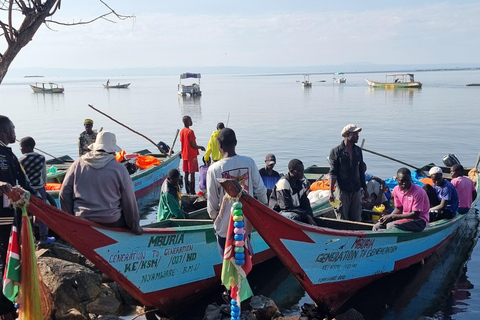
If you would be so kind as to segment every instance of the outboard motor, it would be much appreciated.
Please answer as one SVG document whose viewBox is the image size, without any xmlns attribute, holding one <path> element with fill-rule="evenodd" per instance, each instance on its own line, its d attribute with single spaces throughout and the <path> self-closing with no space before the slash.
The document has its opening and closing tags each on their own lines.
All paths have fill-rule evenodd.
<svg viewBox="0 0 480 320">
<path fill-rule="evenodd" d="M 167 144 L 162 141 L 161 140 L 158 144 L 159 148 L 163 150 L 164 152 L 168 154 L 170 150 L 170 148 Z"/>
<path fill-rule="evenodd" d="M 445 166 L 450 167 L 454 165 L 455 164 L 461 164 L 457 157 L 453 154 L 450 154 L 450 153 L 446 155 L 442 158 L 442 160 Z"/>
</svg>

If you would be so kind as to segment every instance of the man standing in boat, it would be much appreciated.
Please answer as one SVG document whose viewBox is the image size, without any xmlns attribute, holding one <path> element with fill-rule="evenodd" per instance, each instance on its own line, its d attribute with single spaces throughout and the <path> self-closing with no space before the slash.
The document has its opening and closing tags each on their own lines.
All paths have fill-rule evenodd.
<svg viewBox="0 0 480 320">
<path fill-rule="evenodd" d="M 363 198 L 368 199 L 369 195 L 367 190 L 365 176 L 365 168 L 363 160 L 363 156 L 361 148 L 355 145 L 358 141 L 359 137 L 359 133 L 362 129 L 353 124 L 349 124 L 343 128 L 341 134 L 344 139 L 341 144 L 331 150 L 329 158 L 330 164 L 330 192 L 329 201 L 333 202 L 335 198 L 334 192 L 335 184 L 337 186 L 341 203 L 339 211 L 341 220 L 361 221 L 362 206 L 361 203 L 361 188 L 363 188 Z"/>
<path fill-rule="evenodd" d="M 253 159 L 249 157 L 237 155 L 235 150 L 237 143 L 235 132 L 229 128 L 223 128 L 218 135 L 218 146 L 223 158 L 210 166 L 207 173 L 207 208 L 209 215 L 214 222 L 214 227 L 218 242 L 220 255 L 223 257 L 224 252 L 231 207 L 233 203 L 232 200 L 224 199 L 225 192 L 218 180 L 220 178 L 237 180 L 243 188 L 250 196 L 254 197 L 263 204 L 267 204 L 267 200 L 266 189 L 260 176 L 259 171 Z M 252 230 L 252 226 L 245 220 L 246 233 L 249 235 Z"/>
<path fill-rule="evenodd" d="M 185 175 L 184 179 L 186 192 L 188 194 L 195 194 L 195 173 L 199 171 L 198 161 L 197 157 L 199 154 L 199 149 L 205 152 L 205 147 L 196 145 L 196 138 L 193 130 L 189 128 L 194 124 L 190 116 L 184 116 L 182 120 L 184 124 L 184 128 L 180 131 L 181 153 L 183 161 L 182 165 Z"/>
<path fill-rule="evenodd" d="M 89 152 L 88 146 L 94 143 L 96 139 L 97 133 L 98 132 L 93 131 L 93 120 L 89 119 L 85 119 L 84 122 L 85 131 L 84 131 L 80 134 L 78 142 L 79 150 L 79 156 L 81 156 Z"/>
<path fill-rule="evenodd" d="M 398 186 L 394 186 L 393 193 L 394 209 L 391 214 L 383 215 L 373 227 L 373 231 L 377 231 L 381 229 L 388 229 L 397 228 L 401 230 L 419 232 L 425 229 L 429 222 L 429 211 L 430 207 L 427 193 L 419 186 L 413 184 L 410 170 L 406 168 L 400 168 L 397 172 L 397 176 Z"/>
</svg>

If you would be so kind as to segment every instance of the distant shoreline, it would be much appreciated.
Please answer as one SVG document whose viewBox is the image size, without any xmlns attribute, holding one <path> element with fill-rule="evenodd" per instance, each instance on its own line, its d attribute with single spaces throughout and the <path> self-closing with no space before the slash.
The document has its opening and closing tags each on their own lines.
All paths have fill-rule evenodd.
<svg viewBox="0 0 480 320">
<path fill-rule="evenodd" d="M 37 75 L 27 75 L 23 77 L 26 78 L 30 78 L 39 77 L 43 77 L 45 76 Z"/>
</svg>

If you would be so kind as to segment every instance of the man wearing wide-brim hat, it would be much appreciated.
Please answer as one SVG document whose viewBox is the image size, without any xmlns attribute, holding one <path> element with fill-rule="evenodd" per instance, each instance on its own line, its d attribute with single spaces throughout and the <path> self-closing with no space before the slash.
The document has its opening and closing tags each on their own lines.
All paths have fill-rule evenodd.
<svg viewBox="0 0 480 320">
<path fill-rule="evenodd" d="M 136 234 L 140 234 L 144 231 L 139 225 L 139 214 L 131 178 L 125 166 L 115 160 L 115 153 L 122 150 L 116 143 L 115 134 L 105 131 L 98 133 L 96 141 L 89 146 L 90 151 L 76 160 L 71 166 L 65 176 L 60 193 L 59 199 L 62 210 L 79 217 L 110 227 L 126 227 Z"/>
<path fill-rule="evenodd" d="M 337 184 L 336 191 L 342 204 L 339 209 L 339 214 L 341 219 L 353 221 L 361 221 L 362 206 L 361 205 L 361 189 L 363 188 L 364 199 L 368 199 L 369 195 L 367 190 L 365 178 L 365 166 L 363 160 L 363 156 L 361 148 L 356 145 L 359 138 L 359 133 L 362 129 L 353 124 L 347 124 L 340 133 L 344 139 L 339 145 L 331 150 L 329 158 L 330 164 L 330 194 L 329 199 L 332 203 L 335 199 L 334 188 Z"/>
<path fill-rule="evenodd" d="M 93 120 L 89 119 L 85 119 L 84 121 L 84 125 L 85 131 L 82 132 L 79 137 L 78 142 L 79 152 L 79 156 L 81 156 L 85 154 L 90 151 L 88 147 L 95 142 L 97 134 L 97 132 L 93 130 Z"/>
</svg>

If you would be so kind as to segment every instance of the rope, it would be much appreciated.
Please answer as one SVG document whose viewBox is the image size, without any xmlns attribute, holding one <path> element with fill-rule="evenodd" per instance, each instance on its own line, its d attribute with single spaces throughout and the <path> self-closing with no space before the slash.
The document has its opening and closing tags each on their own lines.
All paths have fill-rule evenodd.
<svg viewBox="0 0 480 320">
<path fill-rule="evenodd" d="M 230 200 L 234 202 L 238 202 L 242 194 L 245 190 L 244 191 L 243 185 L 242 187 L 238 194 L 234 197 L 232 197 L 226 193 L 223 198 L 222 201 L 219 212 L 218 219 L 222 219 L 223 213 L 223 209 L 225 204 L 227 200 Z"/>
</svg>

